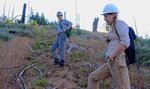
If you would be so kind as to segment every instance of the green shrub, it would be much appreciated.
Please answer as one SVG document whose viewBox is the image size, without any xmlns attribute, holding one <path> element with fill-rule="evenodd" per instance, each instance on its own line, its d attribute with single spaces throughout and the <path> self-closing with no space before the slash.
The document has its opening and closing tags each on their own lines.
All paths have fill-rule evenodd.
<svg viewBox="0 0 150 89">
<path fill-rule="evenodd" d="M 48 79 L 47 79 L 43 77 L 44 78 L 41 78 L 37 80 L 33 83 L 35 83 L 35 85 L 43 87 L 46 87 L 48 84 Z"/>
<path fill-rule="evenodd" d="M 0 32 L 0 40 L 8 41 L 14 38 L 15 36 L 11 34 L 4 32 Z"/>
<path fill-rule="evenodd" d="M 37 21 L 33 20 L 32 19 L 29 23 L 30 25 L 34 25 L 38 26 L 38 25 Z"/>
<path fill-rule="evenodd" d="M 143 67 L 147 67 L 150 66 L 150 58 L 149 60 L 150 56 L 150 47 L 149 49 L 150 43 L 150 39 L 137 38 L 136 42 L 135 40 L 136 50 L 136 61 L 139 65 Z"/>
<path fill-rule="evenodd" d="M 75 52 L 71 52 L 69 56 L 71 61 L 73 62 L 77 62 L 82 60 L 86 60 L 88 56 L 85 52 L 81 51 L 73 51 Z"/>
<path fill-rule="evenodd" d="M 4 23 L 7 24 L 13 24 L 12 20 L 10 19 L 6 19 Z"/>
<path fill-rule="evenodd" d="M 72 58 L 83 58 L 85 56 L 83 52 L 77 51 L 73 52 L 70 54 L 71 59 Z"/>
<path fill-rule="evenodd" d="M 50 33 L 48 29 L 44 26 L 43 25 L 40 29 L 36 29 L 33 31 L 35 35 L 35 40 L 33 44 L 32 43 L 32 47 L 36 50 L 39 50 L 37 49 L 42 50 L 49 51 L 50 46 L 53 42 L 55 38 L 55 34 Z"/>
</svg>

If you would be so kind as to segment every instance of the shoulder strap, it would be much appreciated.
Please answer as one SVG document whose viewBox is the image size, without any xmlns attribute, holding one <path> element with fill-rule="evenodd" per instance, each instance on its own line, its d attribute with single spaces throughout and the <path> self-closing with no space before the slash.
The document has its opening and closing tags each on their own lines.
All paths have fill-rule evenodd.
<svg viewBox="0 0 150 89">
<path fill-rule="evenodd" d="M 115 30 L 116 33 L 119 38 L 120 41 L 120 37 L 118 32 L 116 28 L 116 26 L 114 26 Z"/>
<path fill-rule="evenodd" d="M 62 30 L 63 28 L 63 27 L 60 21 L 59 24 L 59 25 Z"/>
</svg>

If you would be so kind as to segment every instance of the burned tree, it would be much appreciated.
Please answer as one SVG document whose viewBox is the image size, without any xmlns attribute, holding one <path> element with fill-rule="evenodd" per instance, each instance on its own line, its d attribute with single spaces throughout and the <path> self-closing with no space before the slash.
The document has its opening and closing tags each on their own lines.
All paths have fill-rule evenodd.
<svg viewBox="0 0 150 89">
<path fill-rule="evenodd" d="M 97 30 L 99 18 L 95 18 L 93 22 L 93 32 L 97 32 Z"/>
</svg>

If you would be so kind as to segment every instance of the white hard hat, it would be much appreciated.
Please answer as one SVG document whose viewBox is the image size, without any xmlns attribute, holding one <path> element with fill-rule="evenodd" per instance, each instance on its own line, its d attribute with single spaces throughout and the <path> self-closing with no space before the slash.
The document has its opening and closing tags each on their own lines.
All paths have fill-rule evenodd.
<svg viewBox="0 0 150 89">
<path fill-rule="evenodd" d="M 119 13 L 118 8 L 113 4 L 108 4 L 104 7 L 103 12 L 102 14 L 105 15 L 103 14 L 114 13 Z"/>
</svg>

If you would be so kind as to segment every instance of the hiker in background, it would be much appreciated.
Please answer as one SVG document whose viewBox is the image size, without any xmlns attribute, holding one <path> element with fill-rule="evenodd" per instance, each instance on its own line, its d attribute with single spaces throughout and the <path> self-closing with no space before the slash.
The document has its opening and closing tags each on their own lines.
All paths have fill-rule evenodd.
<svg viewBox="0 0 150 89">
<path fill-rule="evenodd" d="M 130 82 L 129 78 L 128 69 L 126 62 L 125 50 L 126 49 L 130 46 L 129 29 L 127 24 L 123 21 L 122 20 L 118 20 L 118 9 L 115 5 L 111 4 L 107 4 L 104 8 L 103 13 L 104 19 L 109 27 L 109 31 L 106 40 L 108 43 L 107 47 L 106 58 L 105 60 L 107 60 L 106 63 L 99 67 L 98 69 L 91 73 L 88 79 L 88 89 L 99 89 L 99 81 L 102 80 L 106 79 L 110 77 L 111 77 L 113 81 L 114 89 L 131 89 L 130 86 Z M 117 34 L 118 32 L 119 36 Z"/>
<path fill-rule="evenodd" d="M 54 59 L 54 64 L 56 65 L 60 65 L 58 66 L 62 67 L 64 66 L 65 54 L 65 43 L 67 39 L 67 34 L 66 33 L 68 29 L 69 31 L 72 27 L 72 23 L 70 21 L 63 19 L 63 15 L 62 12 L 58 11 L 60 12 L 57 12 L 57 16 L 59 21 L 58 22 L 56 29 L 57 34 L 56 39 L 52 46 L 51 45 L 51 50 L 52 56 Z M 59 57 L 57 57 L 56 50 L 58 47 L 60 52 L 59 53 Z"/>
</svg>

